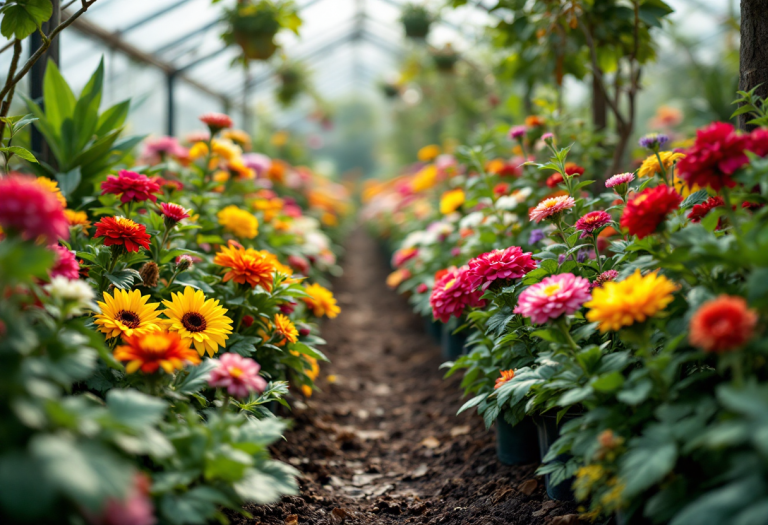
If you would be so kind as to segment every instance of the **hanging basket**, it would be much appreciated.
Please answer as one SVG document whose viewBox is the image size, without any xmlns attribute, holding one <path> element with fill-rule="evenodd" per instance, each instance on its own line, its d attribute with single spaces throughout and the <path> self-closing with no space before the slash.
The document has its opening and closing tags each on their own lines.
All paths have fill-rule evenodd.
<svg viewBox="0 0 768 525">
<path fill-rule="evenodd" d="M 275 34 L 257 33 L 250 33 L 243 31 L 234 31 L 234 38 L 236 42 L 241 48 L 245 57 L 252 60 L 266 60 L 272 57 L 277 49 L 277 45 L 274 41 Z"/>
<path fill-rule="evenodd" d="M 437 52 L 432 55 L 434 63 L 436 67 L 439 71 L 446 72 L 453 72 L 454 68 L 460 57 L 457 53 L 443 53 Z"/>
<path fill-rule="evenodd" d="M 406 36 L 415 39 L 425 39 L 429 33 L 431 25 L 431 21 L 428 17 L 414 14 L 409 16 L 404 16 L 402 20 Z"/>
</svg>

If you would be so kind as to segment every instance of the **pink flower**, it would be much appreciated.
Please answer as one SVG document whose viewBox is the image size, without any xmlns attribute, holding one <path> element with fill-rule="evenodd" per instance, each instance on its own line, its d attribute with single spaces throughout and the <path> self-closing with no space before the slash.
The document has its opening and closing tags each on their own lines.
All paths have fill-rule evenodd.
<svg viewBox="0 0 768 525">
<path fill-rule="evenodd" d="M 120 500 L 113 498 L 108 498 L 100 516 L 85 516 L 92 525 L 154 525 L 156 521 L 153 504 L 149 495 L 150 487 L 150 480 L 144 474 L 136 474 L 134 481 L 134 487 L 130 490 L 126 499 Z"/>
<path fill-rule="evenodd" d="M 258 177 L 264 175 L 269 169 L 272 163 L 271 159 L 267 156 L 259 153 L 249 153 L 242 155 L 242 160 L 245 166 L 255 171 Z"/>
<path fill-rule="evenodd" d="M 523 125 L 518 125 L 510 128 L 508 134 L 509 138 L 515 140 L 520 138 L 524 136 L 527 132 L 527 127 Z"/>
<path fill-rule="evenodd" d="M 751 145 L 748 149 L 760 157 L 764 157 L 768 156 L 768 129 L 764 128 L 756 128 L 750 135 L 750 139 Z"/>
<path fill-rule="evenodd" d="M 158 183 L 143 175 L 133 172 L 125 170 L 121 170 L 117 176 L 111 175 L 101 185 L 102 190 L 101 194 L 104 195 L 108 193 L 112 194 L 119 195 L 122 203 L 126 203 L 134 201 L 141 202 L 148 200 L 156 203 L 157 197 L 152 193 L 161 193 Z"/>
<path fill-rule="evenodd" d="M 483 254 L 469 261 L 469 272 L 475 288 L 481 285 L 483 291 L 493 284 L 494 280 L 500 280 L 519 279 L 532 270 L 536 269 L 537 265 L 530 252 L 524 253 L 520 247 L 514 246 L 501 250 L 495 250 Z"/>
<path fill-rule="evenodd" d="M 430 304 L 433 310 L 433 316 L 446 324 L 451 316 L 459 317 L 463 314 L 466 307 L 485 307 L 485 301 L 481 299 L 482 292 L 476 291 L 469 273 L 469 266 L 464 266 L 458 269 L 452 267 L 442 276 L 436 282 L 430 297 Z"/>
<path fill-rule="evenodd" d="M 0 179 L 0 224 L 7 234 L 14 230 L 28 240 L 34 240 L 42 236 L 50 243 L 69 238 L 69 222 L 64 214 L 62 205 L 56 195 L 36 182 L 34 178 L 12 173 L 8 176 Z"/>
<path fill-rule="evenodd" d="M 307 259 L 301 256 L 292 254 L 287 257 L 288 264 L 291 268 L 304 275 L 308 275 L 310 270 L 310 265 Z"/>
<path fill-rule="evenodd" d="M 426 283 L 420 283 L 417 287 L 415 292 L 421 294 L 426 292 L 429 289 Z"/>
<path fill-rule="evenodd" d="M 229 116 L 224 114 L 211 112 L 212 113 L 206 113 L 199 117 L 199 120 L 209 126 L 213 133 L 222 129 L 229 128 L 232 126 L 233 122 Z"/>
<path fill-rule="evenodd" d="M 402 248 L 396 251 L 393 255 L 392 260 L 392 264 L 394 268 L 399 268 L 408 261 L 414 258 L 418 255 L 418 249 L 414 247 L 410 247 L 408 248 Z"/>
<path fill-rule="evenodd" d="M 606 188 L 612 188 L 619 185 L 623 184 L 627 184 L 633 181 L 635 177 L 633 173 L 623 173 L 612 176 L 608 179 L 605 184 Z"/>
<path fill-rule="evenodd" d="M 529 287 L 520 294 L 517 305 L 513 312 L 529 318 L 536 324 L 542 324 L 551 319 L 555 319 L 563 315 L 570 315 L 579 310 L 582 304 L 591 298 L 589 281 L 569 273 L 550 276 L 538 283 Z"/>
<path fill-rule="evenodd" d="M 190 217 L 189 211 L 184 208 L 180 205 L 172 203 L 161 203 L 160 207 L 161 209 L 161 213 L 165 216 L 166 220 L 172 224 L 172 225 L 177 223 L 182 220 Z"/>
<path fill-rule="evenodd" d="M 53 266 L 49 271 L 50 278 L 62 276 L 70 280 L 75 280 L 79 278 L 79 265 L 74 253 L 65 247 L 58 245 L 51 245 L 49 248 L 55 253 L 56 259 Z"/>
<path fill-rule="evenodd" d="M 574 226 L 576 230 L 583 231 L 579 238 L 584 238 L 591 235 L 599 229 L 611 222 L 611 216 L 607 212 L 599 210 L 587 213 L 578 220 Z"/>
<path fill-rule="evenodd" d="M 143 156 L 152 159 L 158 159 L 167 156 L 181 157 L 183 158 L 188 156 L 188 150 L 179 144 L 178 140 L 173 137 L 166 136 L 153 139 L 149 139 L 145 142 Z"/>
<path fill-rule="evenodd" d="M 575 206 L 575 202 L 573 198 L 569 196 L 559 196 L 557 197 L 552 197 L 544 200 L 540 203 L 530 212 L 529 216 L 530 220 L 538 223 L 545 219 L 563 211 L 571 208 Z"/>
<path fill-rule="evenodd" d="M 592 289 L 600 287 L 607 282 L 613 281 L 617 278 L 619 274 L 616 270 L 607 270 L 596 277 L 594 281 L 590 284 L 590 289 Z"/>
<path fill-rule="evenodd" d="M 209 381 L 209 385 L 214 388 L 219 387 L 227 389 L 228 394 L 240 398 L 247 398 L 252 391 L 263 392 L 267 386 L 266 382 L 258 373 L 260 369 L 260 365 L 254 360 L 246 358 L 234 353 L 224 353 L 218 360 L 220 365 L 212 371 Z"/>
<path fill-rule="evenodd" d="M 197 131 L 189 133 L 185 138 L 185 141 L 192 144 L 199 142 L 206 142 L 210 140 L 210 133 L 206 131 Z"/>
</svg>

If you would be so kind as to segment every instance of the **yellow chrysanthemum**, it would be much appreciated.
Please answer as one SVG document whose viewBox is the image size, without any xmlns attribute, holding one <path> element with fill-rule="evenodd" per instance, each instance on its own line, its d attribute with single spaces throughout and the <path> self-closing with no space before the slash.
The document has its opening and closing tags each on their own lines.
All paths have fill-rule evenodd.
<svg viewBox="0 0 768 525">
<path fill-rule="evenodd" d="M 187 285 L 183 292 L 171 293 L 172 300 L 162 302 L 168 308 L 162 312 L 170 319 L 164 321 L 169 331 L 179 333 L 183 340 L 191 340 L 200 357 L 207 353 L 212 358 L 220 347 L 224 348 L 229 335 L 232 331 L 232 320 L 226 316 L 227 309 L 221 307 L 218 300 L 206 299 L 202 291 L 196 291 Z"/>
<path fill-rule="evenodd" d="M 257 218 L 247 211 L 241 209 L 234 205 L 230 205 L 218 212 L 217 216 L 219 224 L 235 235 L 242 238 L 251 239 L 255 238 L 258 234 L 258 222 Z"/>
<path fill-rule="evenodd" d="M 61 204 L 63 208 L 66 208 L 67 202 L 60 190 L 58 182 L 53 180 L 46 177 L 38 177 L 36 180 L 38 184 L 52 193 L 53 193 Z"/>
<path fill-rule="evenodd" d="M 228 161 L 238 158 L 242 155 L 242 150 L 232 141 L 224 139 L 213 139 L 211 145 L 213 154 Z"/>
<path fill-rule="evenodd" d="M 418 152 L 417 156 L 420 161 L 424 162 L 428 162 L 434 159 L 439 155 L 441 151 L 439 146 L 433 144 L 426 146 L 422 147 Z"/>
<path fill-rule="evenodd" d="M 206 157 L 209 153 L 208 145 L 204 142 L 196 142 L 189 150 L 189 155 L 190 159 L 195 160 Z"/>
<path fill-rule="evenodd" d="M 95 316 L 95 323 L 100 331 L 105 334 L 107 338 L 114 338 L 122 335 L 129 337 L 159 330 L 161 322 L 159 318 L 160 312 L 156 311 L 160 303 L 148 303 L 149 295 L 142 296 L 139 290 L 128 291 L 120 289 L 116 289 L 113 296 L 104 291 L 103 296 L 105 302 L 97 302 L 102 312 Z"/>
<path fill-rule="evenodd" d="M 428 165 L 418 172 L 415 176 L 412 182 L 412 188 L 414 192 L 420 192 L 433 188 L 437 182 L 438 169 L 433 165 Z"/>
<path fill-rule="evenodd" d="M 277 344 L 281 346 L 287 342 L 292 343 L 297 342 L 299 333 L 292 321 L 287 316 L 280 314 L 276 314 L 274 320 L 275 330 L 283 339 Z"/>
<path fill-rule="evenodd" d="M 252 200 L 251 204 L 254 209 L 263 213 L 264 220 L 268 222 L 272 221 L 282 210 L 284 206 L 284 201 L 279 198 L 273 198 L 269 199 L 263 198 Z"/>
<path fill-rule="evenodd" d="M 460 188 L 459 188 L 445 192 L 442 196 L 440 202 L 440 210 L 442 214 L 447 215 L 455 211 L 465 203 L 465 192 Z"/>
<path fill-rule="evenodd" d="M 611 330 L 615 331 L 638 322 L 643 322 L 648 318 L 654 316 L 672 302 L 674 298 L 672 294 L 680 287 L 658 272 L 650 273 L 644 276 L 637 269 L 634 274 L 622 281 L 616 282 L 607 282 L 592 291 L 592 300 L 583 305 L 590 309 L 586 316 L 589 322 L 599 322 L 599 329 L 603 332 Z"/>
<path fill-rule="evenodd" d="M 245 165 L 241 157 L 237 157 L 229 161 L 227 166 L 229 170 L 236 173 L 239 179 L 254 179 L 256 175 L 255 171 Z"/>
<path fill-rule="evenodd" d="M 320 317 L 324 315 L 330 318 L 335 318 L 341 311 L 337 304 L 335 299 L 330 291 L 316 283 L 306 287 L 305 292 L 310 296 L 302 299 L 313 312 L 315 316 Z"/>
<path fill-rule="evenodd" d="M 69 209 L 65 209 L 64 213 L 69 223 L 70 227 L 81 226 L 84 228 L 88 228 L 91 226 L 91 222 L 89 221 L 87 213 L 83 211 L 78 211 Z"/>
<path fill-rule="evenodd" d="M 663 174 L 657 158 L 655 154 L 647 157 L 643 162 L 638 171 L 638 177 L 648 177 L 653 176 L 656 174 Z M 669 169 L 680 159 L 685 157 L 685 154 L 669 151 L 659 152 L 659 156 L 665 168 L 669 173 Z"/>
<path fill-rule="evenodd" d="M 222 132 L 222 137 L 230 140 L 236 143 L 244 149 L 249 151 L 251 147 L 251 139 L 249 135 L 245 131 L 228 129 Z"/>
</svg>

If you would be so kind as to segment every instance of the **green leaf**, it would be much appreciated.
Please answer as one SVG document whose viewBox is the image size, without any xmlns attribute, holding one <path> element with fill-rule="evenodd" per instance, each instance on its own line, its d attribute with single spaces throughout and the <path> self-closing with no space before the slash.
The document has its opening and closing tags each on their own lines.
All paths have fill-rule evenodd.
<svg viewBox="0 0 768 525">
<path fill-rule="evenodd" d="M 680 208 L 685 209 L 691 208 L 696 205 L 705 202 L 709 197 L 707 190 L 699 190 L 693 193 L 692 193 L 681 203 Z"/>
<path fill-rule="evenodd" d="M 478 405 L 488 397 L 487 393 L 481 394 L 473 398 L 468 401 L 461 407 L 457 413 L 457 415 L 465 411 Z"/>
<path fill-rule="evenodd" d="M 538 330 L 531 333 L 531 337 L 537 337 L 546 341 L 556 343 L 566 343 L 565 339 L 563 335 L 559 330 L 551 329 L 545 329 L 541 330 Z"/>
<path fill-rule="evenodd" d="M 12 124 L 13 133 L 15 134 L 22 130 L 25 127 L 34 122 L 38 120 L 34 115 L 30 114 L 22 116 L 17 122 Z"/>
<path fill-rule="evenodd" d="M 612 392 L 619 389 L 624 383 L 624 378 L 622 374 L 618 372 L 611 372 L 601 376 L 590 385 L 596 390 L 603 392 Z"/>
<path fill-rule="evenodd" d="M 10 147 L 1 147 L 0 152 L 12 154 L 30 162 L 37 163 L 38 162 L 34 155 L 23 147 L 15 146 Z"/>
<path fill-rule="evenodd" d="M 108 392 L 106 398 L 108 410 L 114 419 L 125 426 L 138 429 L 159 423 L 168 407 L 167 403 L 159 399 L 131 389 L 113 389 Z"/>
<path fill-rule="evenodd" d="M 736 524 L 735 516 L 746 508 L 759 502 L 764 496 L 765 484 L 761 477 L 752 475 L 710 491 L 704 494 L 680 511 L 671 521 L 669 525 L 694 525 L 722 523 Z M 751 524 L 765 523 L 764 514 L 756 521 L 743 521 L 744 524 Z"/>
<path fill-rule="evenodd" d="M 197 366 L 189 368 L 189 373 L 179 385 L 175 388 L 179 393 L 190 395 L 198 392 L 207 385 L 210 376 L 210 372 L 218 366 L 218 363 L 214 360 L 207 359 Z"/>
<path fill-rule="evenodd" d="M 138 272 L 132 269 L 124 269 L 111 273 L 105 273 L 105 277 L 118 288 L 128 290 L 132 287 L 134 282 L 141 282 L 141 278 Z"/>
<path fill-rule="evenodd" d="M 59 184 L 59 187 L 64 197 L 67 198 L 73 194 L 81 182 L 81 175 L 79 167 L 74 169 L 66 173 L 57 173 L 56 178 Z"/>
<path fill-rule="evenodd" d="M 103 56 L 98 67 L 82 91 L 80 97 L 77 101 L 74 112 L 73 120 L 75 127 L 75 136 L 74 151 L 81 151 L 92 138 L 96 129 L 99 119 L 98 112 L 101 100 L 104 72 Z"/>
<path fill-rule="evenodd" d="M 0 11 L 2 15 L 2 22 L 0 25 L 0 33 L 8 39 L 16 38 L 20 40 L 24 39 L 37 30 L 40 25 L 49 20 L 53 12 L 53 8 L 50 0 L 15 0 L 17 1 L 4 6 Z"/>
<path fill-rule="evenodd" d="M 99 118 L 95 133 L 96 136 L 101 138 L 112 131 L 122 127 L 128 115 L 130 107 L 130 98 L 117 104 L 107 109 Z"/>
<path fill-rule="evenodd" d="M 49 512 L 51 506 L 55 500 L 55 492 L 50 481 L 40 474 L 42 470 L 42 465 L 40 461 L 16 450 L 10 450 L 0 458 L 0 484 L 3 488 L 0 492 L 0 504 L 4 511 L 31 523 L 44 523 L 42 516 Z"/>
<path fill-rule="evenodd" d="M 298 485 L 295 478 L 300 473 L 290 466 L 276 461 L 269 461 L 255 469 L 249 469 L 245 477 L 240 481 L 234 484 L 233 487 L 239 496 L 248 501 L 260 504 L 269 504 L 278 501 L 282 495 L 293 495 L 298 493 Z"/>
<path fill-rule="evenodd" d="M 61 74 L 55 63 L 49 59 L 46 66 L 46 70 L 43 85 L 43 96 L 46 121 L 53 129 L 61 131 L 65 120 L 73 118 L 76 102 L 75 96 L 68 84 Z M 59 137 L 65 141 L 67 140 L 63 133 Z"/>
<path fill-rule="evenodd" d="M 646 378 L 641 380 L 636 383 L 629 386 L 617 394 L 617 399 L 622 402 L 629 405 L 635 406 L 645 401 L 653 388 L 653 382 L 649 379 Z"/>
<path fill-rule="evenodd" d="M 632 448 L 626 453 L 621 462 L 622 481 L 625 485 L 625 497 L 630 498 L 635 496 L 659 482 L 672 470 L 677 460 L 677 446 L 670 442 L 661 442 L 644 437 L 640 439 L 643 445 Z"/>
</svg>

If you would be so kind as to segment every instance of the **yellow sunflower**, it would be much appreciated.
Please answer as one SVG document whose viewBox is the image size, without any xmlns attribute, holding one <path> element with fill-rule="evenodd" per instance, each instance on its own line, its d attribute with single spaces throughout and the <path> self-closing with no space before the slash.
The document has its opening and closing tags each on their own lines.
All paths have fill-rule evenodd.
<svg viewBox="0 0 768 525">
<path fill-rule="evenodd" d="M 158 311 L 159 303 L 148 303 L 149 295 L 142 296 L 139 290 L 128 291 L 116 289 L 113 297 L 106 292 L 103 293 L 104 302 L 97 302 L 102 312 L 95 316 L 95 323 L 100 331 L 106 334 L 107 339 L 123 335 L 129 337 L 159 330 L 161 322 Z"/>
<path fill-rule="evenodd" d="M 219 300 L 206 299 L 202 291 L 196 291 L 187 285 L 183 292 L 171 293 L 172 300 L 162 302 L 169 309 L 162 311 L 169 319 L 164 321 L 171 332 L 178 332 L 183 339 L 192 341 L 199 355 L 202 356 L 207 352 L 211 358 L 218 350 L 219 346 L 225 348 L 228 335 L 232 333 L 232 320 L 226 316 L 227 310 L 219 305 Z"/>
<path fill-rule="evenodd" d="M 663 174 L 658 160 L 655 154 L 646 157 L 638 171 L 638 177 L 649 177 L 658 174 Z M 659 156 L 667 172 L 680 159 L 684 158 L 685 154 L 669 151 L 659 152 Z"/>
<path fill-rule="evenodd" d="M 218 212 L 217 216 L 219 224 L 235 235 L 242 238 L 251 239 L 255 238 L 258 234 L 258 221 L 256 217 L 249 212 L 241 209 L 234 205 L 230 205 Z"/>
</svg>

